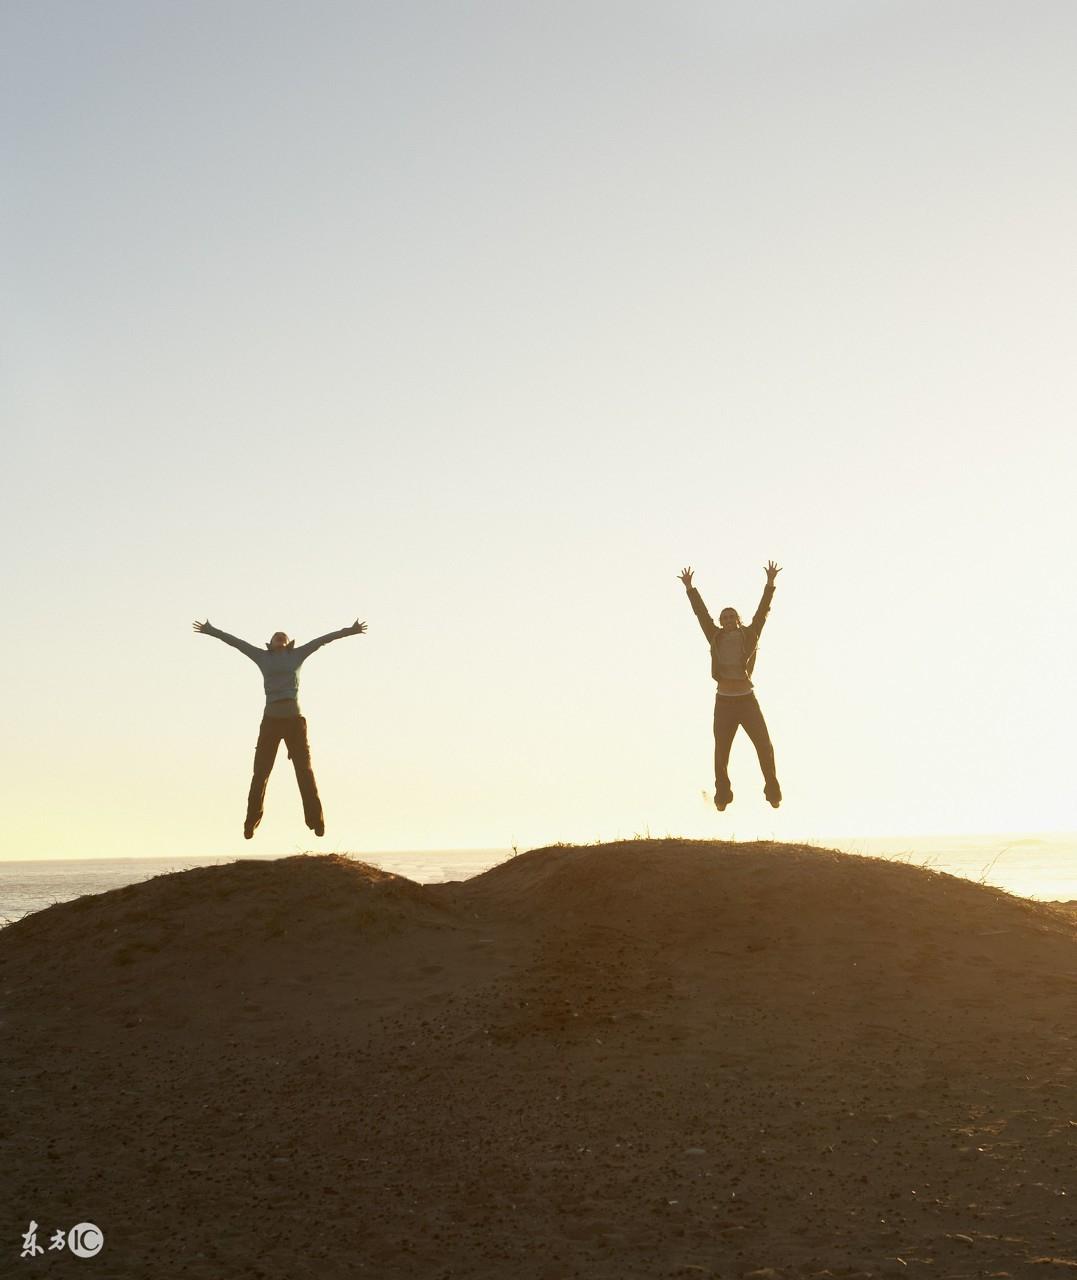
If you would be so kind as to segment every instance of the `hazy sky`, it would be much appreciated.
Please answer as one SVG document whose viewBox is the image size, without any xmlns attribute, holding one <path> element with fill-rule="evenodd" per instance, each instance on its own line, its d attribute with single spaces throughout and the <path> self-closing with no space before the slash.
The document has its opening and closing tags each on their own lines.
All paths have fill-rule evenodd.
<svg viewBox="0 0 1077 1280">
<path fill-rule="evenodd" d="M 519 845 L 654 833 L 812 838 L 829 834 L 1077 830 L 1074 532 L 1077 286 L 1077 8 L 1070 3 L 749 0 L 227 3 L 8 0 L 0 9 L 2 147 L 5 721 L 0 857 L 276 853 L 314 847 L 282 747 L 256 840 L 242 841 L 244 804 L 263 697 L 256 667 L 190 627 L 197 616 L 260 644 L 278 627 L 303 640 L 363 617 L 370 633 L 323 649 L 303 667 L 301 695 L 328 824 L 323 850 Z M 675 575 L 688 563 L 709 606 L 754 610 L 771 556 L 784 566 L 755 671 L 774 742 L 786 803 L 771 811 L 746 737 L 733 745 L 733 808 L 713 811 L 710 657 Z"/>
</svg>

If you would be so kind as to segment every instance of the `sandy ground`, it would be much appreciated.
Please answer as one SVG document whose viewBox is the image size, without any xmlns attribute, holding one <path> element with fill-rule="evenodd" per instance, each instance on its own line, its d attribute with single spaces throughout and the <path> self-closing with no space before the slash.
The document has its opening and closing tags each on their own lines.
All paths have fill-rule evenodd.
<svg viewBox="0 0 1077 1280">
<path fill-rule="evenodd" d="M 667 1277 L 1017 1277 L 1077 1275 L 1077 1063 L 1077 916 L 921 868 L 799 846 L 668 841 L 533 850 L 465 883 L 422 886 L 337 855 L 203 867 L 52 907 L 0 932 L 0 1275 L 66 1274 L 163 1280 L 168 1277 L 590 1278 Z M 105 1248 L 92 1260 L 53 1250 L 29 1260 L 18 1256 L 31 1218 L 44 1246 L 56 1228 L 90 1220 L 104 1231 Z"/>
</svg>

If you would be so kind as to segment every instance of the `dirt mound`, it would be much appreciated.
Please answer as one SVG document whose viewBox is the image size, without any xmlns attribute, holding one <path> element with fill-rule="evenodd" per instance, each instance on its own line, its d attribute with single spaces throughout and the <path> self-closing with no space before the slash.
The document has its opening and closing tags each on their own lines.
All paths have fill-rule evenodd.
<svg viewBox="0 0 1077 1280">
<path fill-rule="evenodd" d="M 810 846 L 670 840 L 637 840 L 597 846 L 558 846 L 522 854 L 461 885 L 455 902 L 489 920 L 543 929 L 526 984 L 526 1005 L 499 1028 L 502 1035 L 581 1031 L 609 1018 L 640 1017 L 639 1010 L 676 1005 L 676 1019 L 690 1023 L 710 1006 L 748 1009 L 824 1051 L 827 1039 L 845 1042 L 871 1027 L 871 1037 L 915 1037 L 922 1043 L 963 1045 L 971 1035 L 1000 1040 L 1044 1015 L 1042 1002 L 1053 994 L 1066 1002 L 1077 990 L 1077 922 L 1070 912 L 939 872 Z"/>
<path fill-rule="evenodd" d="M 224 974 L 272 975 L 296 953 L 308 961 L 320 954 L 322 963 L 391 934 L 415 928 L 442 928 L 453 916 L 450 904 L 433 900 L 416 883 L 344 855 L 301 855 L 275 860 L 242 861 L 163 874 L 114 890 L 55 905 L 22 918 L 0 931 L 0 969 L 9 985 L 17 983 L 43 989 L 65 979 L 76 991 L 95 984 L 105 996 L 120 994 L 123 982 L 135 981 L 160 1000 Z"/>
<path fill-rule="evenodd" d="M 1067 1178 L 1077 1156 L 1077 921 L 1072 913 L 924 869 L 803 846 L 665 840 L 532 850 L 464 883 L 421 886 L 342 857 L 303 857 L 186 871 L 47 910 L 0 931 L 0 1093 L 14 1099 L 18 1123 L 1 1132 L 0 1233 L 16 1241 L 32 1216 L 46 1229 L 92 1219 L 106 1231 L 109 1276 L 301 1278 L 354 1273 L 417 1280 L 691 1275 L 781 1278 L 1029 1274 L 1077 1263 Z M 157 1223 L 183 1223 L 163 1256 Z"/>
<path fill-rule="evenodd" d="M 918 937 L 943 937 L 953 943 L 962 929 L 973 939 L 990 930 L 1021 935 L 1045 931 L 1073 937 L 1072 914 L 1058 905 L 1037 904 L 995 888 L 901 862 L 857 856 L 807 845 L 640 839 L 592 846 L 557 845 L 517 855 L 459 886 L 458 902 L 511 919 L 558 921 L 575 928 L 602 924 L 662 939 L 668 946 L 695 945 L 701 938 L 718 933 L 751 942 L 769 938 L 890 939 L 898 946 L 912 928 Z"/>
</svg>

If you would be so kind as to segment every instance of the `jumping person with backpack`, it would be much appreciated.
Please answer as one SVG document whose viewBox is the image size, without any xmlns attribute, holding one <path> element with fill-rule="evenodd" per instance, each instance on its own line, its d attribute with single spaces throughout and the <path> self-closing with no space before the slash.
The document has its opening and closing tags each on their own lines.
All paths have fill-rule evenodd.
<svg viewBox="0 0 1077 1280">
<path fill-rule="evenodd" d="M 765 784 L 764 797 L 776 809 L 783 799 L 776 774 L 773 746 L 751 680 L 760 633 L 769 611 L 779 567 L 771 560 L 766 567 L 766 582 L 760 603 L 750 623 L 744 626 L 736 609 L 729 606 L 722 609 L 717 627 L 692 581 L 693 569 L 684 568 L 679 576 L 686 589 L 690 604 L 711 649 L 711 673 L 717 684 L 714 713 L 715 806 L 721 812 L 734 800 L 728 774 L 728 763 L 732 743 L 739 727 L 743 726 L 756 749 Z"/>
</svg>

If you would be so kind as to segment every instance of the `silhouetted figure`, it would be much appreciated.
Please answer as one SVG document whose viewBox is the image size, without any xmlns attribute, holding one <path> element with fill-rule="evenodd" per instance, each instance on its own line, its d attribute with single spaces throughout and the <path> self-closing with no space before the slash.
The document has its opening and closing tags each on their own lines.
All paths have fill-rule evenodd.
<svg viewBox="0 0 1077 1280">
<path fill-rule="evenodd" d="M 765 782 L 764 797 L 777 809 L 782 798 L 775 767 L 774 752 L 764 718 L 754 693 L 751 678 L 760 634 L 769 611 L 779 567 L 771 560 L 766 567 L 767 580 L 760 603 L 750 624 L 743 626 L 737 611 L 731 607 L 723 608 L 717 627 L 692 582 L 693 572 L 689 566 L 678 575 L 686 588 L 689 601 L 711 648 L 711 673 L 717 684 L 714 714 L 715 764 L 715 806 L 723 811 L 733 800 L 728 774 L 730 749 L 738 727 L 743 726 L 756 749 Z"/>
<path fill-rule="evenodd" d="M 194 631 L 218 638 L 242 652 L 257 664 L 263 675 L 266 704 L 257 742 L 244 831 L 245 838 L 250 839 L 262 818 L 265 792 L 280 741 L 285 740 L 303 802 L 306 825 L 320 838 L 324 833 L 324 817 L 311 764 L 306 720 L 301 713 L 298 702 L 299 670 L 306 658 L 328 642 L 366 631 L 366 624 L 356 620 L 352 626 L 322 636 L 299 647 L 283 632 L 276 632 L 263 650 L 212 626 L 208 620 L 193 623 Z"/>
</svg>

